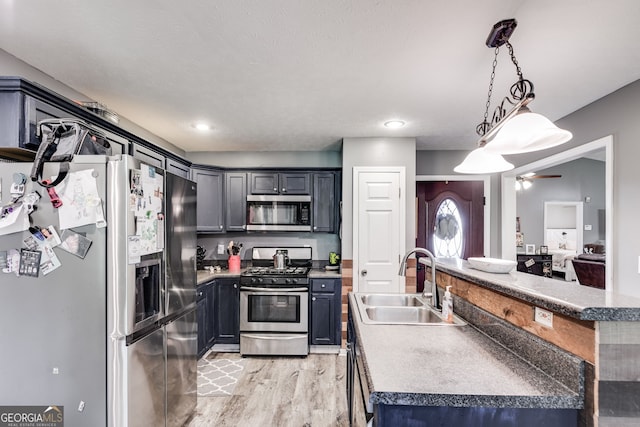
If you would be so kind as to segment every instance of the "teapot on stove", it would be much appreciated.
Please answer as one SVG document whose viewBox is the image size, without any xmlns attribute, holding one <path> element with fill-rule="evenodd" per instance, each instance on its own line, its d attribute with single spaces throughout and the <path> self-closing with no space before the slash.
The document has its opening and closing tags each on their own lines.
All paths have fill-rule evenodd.
<svg viewBox="0 0 640 427">
<path fill-rule="evenodd" d="M 289 262 L 288 251 L 284 249 L 277 249 L 275 254 L 273 255 L 274 267 L 275 268 L 279 270 L 282 270 L 286 268 Z"/>
</svg>

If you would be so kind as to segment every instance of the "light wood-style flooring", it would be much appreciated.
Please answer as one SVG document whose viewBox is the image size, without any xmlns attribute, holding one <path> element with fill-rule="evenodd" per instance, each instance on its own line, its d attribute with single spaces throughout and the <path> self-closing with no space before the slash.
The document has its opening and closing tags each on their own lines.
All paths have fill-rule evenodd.
<svg viewBox="0 0 640 427">
<path fill-rule="evenodd" d="M 346 357 L 335 354 L 311 354 L 306 357 L 247 357 L 244 372 L 231 396 L 211 397 L 198 397 L 196 413 L 188 427 L 218 426 L 249 427 L 303 427 L 348 426 L 348 417 L 345 386 L 346 364 Z M 204 357 L 230 359 L 242 357 L 236 353 L 210 353 Z"/>
</svg>

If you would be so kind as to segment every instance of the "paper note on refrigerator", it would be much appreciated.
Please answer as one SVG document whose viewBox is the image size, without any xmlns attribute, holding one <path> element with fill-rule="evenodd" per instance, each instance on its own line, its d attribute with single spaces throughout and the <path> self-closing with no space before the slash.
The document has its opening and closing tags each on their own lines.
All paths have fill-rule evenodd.
<svg viewBox="0 0 640 427">
<path fill-rule="evenodd" d="M 102 210 L 102 202 L 99 195 L 93 169 L 84 170 L 69 173 L 64 181 L 55 188 L 62 201 L 62 206 L 58 208 L 60 229 L 67 229 L 89 224 L 101 224 L 104 220 L 104 216 Z"/>
<path fill-rule="evenodd" d="M 0 235 L 10 234 L 23 231 L 29 229 L 29 219 L 27 211 L 21 203 L 16 203 L 0 207 Z"/>
</svg>

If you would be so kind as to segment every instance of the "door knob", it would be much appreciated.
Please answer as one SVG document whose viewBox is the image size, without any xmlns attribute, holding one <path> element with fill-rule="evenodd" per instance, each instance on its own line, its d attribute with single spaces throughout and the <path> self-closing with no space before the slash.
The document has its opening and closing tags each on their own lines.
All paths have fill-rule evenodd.
<svg viewBox="0 0 640 427">
<path fill-rule="evenodd" d="M 363 276 L 363 277 L 367 275 L 367 270 L 361 270 L 361 276 Z"/>
</svg>

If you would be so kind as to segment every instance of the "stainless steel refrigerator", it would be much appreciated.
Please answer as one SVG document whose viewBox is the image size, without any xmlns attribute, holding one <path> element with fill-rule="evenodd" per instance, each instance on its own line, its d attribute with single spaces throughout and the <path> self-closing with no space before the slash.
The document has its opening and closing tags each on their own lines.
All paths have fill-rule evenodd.
<svg viewBox="0 0 640 427">
<path fill-rule="evenodd" d="M 118 426 L 177 425 L 188 417 L 195 406 L 196 383 L 195 258 L 195 219 L 187 213 L 195 211 L 195 196 L 175 195 L 174 176 L 147 165 L 129 156 L 76 156 L 71 164 L 70 173 L 53 194 L 28 180 L 20 186 L 21 176 L 29 176 L 32 163 L 0 163 L 0 263 L 4 272 L 0 273 L 0 343 L 3 349 L 0 366 L 0 402 L 4 405 L 30 406 L 41 405 L 63 407 L 65 425 Z M 45 164 L 44 176 L 56 176 L 58 164 Z M 183 182 L 190 190 L 195 188 L 195 183 Z M 53 206 L 56 198 L 62 202 L 62 206 Z M 172 247 L 177 241 L 180 248 L 177 253 Z"/>
</svg>

